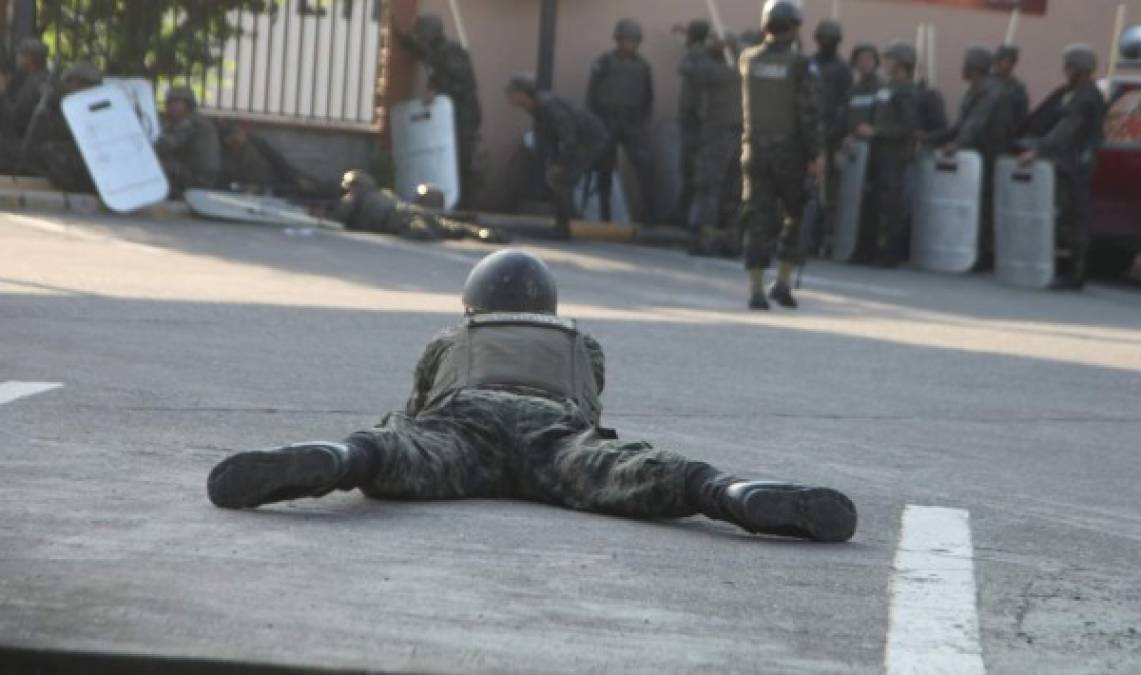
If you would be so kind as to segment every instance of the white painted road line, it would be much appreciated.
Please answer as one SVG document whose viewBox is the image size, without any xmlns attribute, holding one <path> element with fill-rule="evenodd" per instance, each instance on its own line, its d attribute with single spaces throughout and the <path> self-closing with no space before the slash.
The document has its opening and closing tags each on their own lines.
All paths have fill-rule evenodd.
<svg viewBox="0 0 1141 675">
<path fill-rule="evenodd" d="M 886 675 L 931 675 L 935 674 L 984 675 L 986 671 L 980 645 L 969 514 L 966 510 L 908 505 L 903 512 L 901 537 L 894 564 L 891 612 L 886 651 Z"/>
<path fill-rule="evenodd" d="M 64 386 L 59 383 L 33 382 L 7 381 L 0 384 L 0 405 L 12 402 L 18 399 L 52 390 Z"/>
</svg>

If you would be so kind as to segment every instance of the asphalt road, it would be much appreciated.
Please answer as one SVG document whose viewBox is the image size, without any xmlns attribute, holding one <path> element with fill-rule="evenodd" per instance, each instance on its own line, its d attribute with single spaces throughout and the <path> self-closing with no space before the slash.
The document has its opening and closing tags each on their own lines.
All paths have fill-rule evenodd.
<svg viewBox="0 0 1141 675">
<path fill-rule="evenodd" d="M 381 502 L 346 493 L 243 512 L 217 510 L 207 502 L 203 482 L 212 465 L 233 451 L 314 438 L 338 439 L 404 403 L 420 347 L 460 312 L 457 290 L 483 248 L 475 244 L 423 245 L 356 235 L 291 236 L 280 230 L 193 222 L 0 214 L 0 402 L 0 500 L 0 646 L 136 653 L 390 671 L 506 673 L 876 673 L 916 658 L 930 671 L 979 658 L 991 674 L 1141 672 L 1141 292 L 1096 287 L 1083 294 L 1032 293 L 1004 288 L 985 276 L 952 277 L 817 264 L 808 268 L 800 312 L 744 312 L 743 275 L 734 265 L 663 250 L 599 244 L 536 245 L 560 278 L 563 308 L 604 343 L 609 366 L 605 421 L 628 438 L 647 439 L 739 473 L 833 485 L 849 493 L 860 508 L 861 528 L 850 544 L 830 546 L 748 536 L 711 521 L 635 522 L 513 501 Z M 922 539 L 954 534 L 941 526 L 900 533 L 906 506 L 950 508 L 970 536 L 945 546 Z M 29 381 L 63 386 L 30 394 Z"/>
</svg>

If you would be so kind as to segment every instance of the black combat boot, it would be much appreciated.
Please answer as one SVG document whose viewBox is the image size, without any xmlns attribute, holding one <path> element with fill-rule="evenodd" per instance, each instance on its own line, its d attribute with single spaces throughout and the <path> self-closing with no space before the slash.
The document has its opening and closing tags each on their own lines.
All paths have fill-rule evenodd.
<svg viewBox="0 0 1141 675">
<path fill-rule="evenodd" d="M 856 508 L 846 496 L 836 490 L 785 483 L 759 481 L 736 482 L 725 489 L 722 505 L 728 520 L 750 532 L 808 539 L 824 542 L 846 542 L 854 535 L 857 522 Z"/>
<path fill-rule="evenodd" d="M 791 309 L 797 308 L 798 304 L 793 295 L 789 283 L 778 279 L 772 286 L 769 292 L 769 297 L 783 307 Z"/>
<path fill-rule="evenodd" d="M 770 305 L 763 292 L 753 291 L 751 294 L 748 306 L 752 310 L 770 310 Z"/>
<path fill-rule="evenodd" d="M 214 467 L 208 478 L 208 496 L 214 505 L 224 508 L 248 508 L 270 503 L 306 497 L 321 497 L 337 489 L 349 490 L 360 484 L 367 470 L 367 457 L 361 449 L 336 443 L 315 442 L 285 446 L 271 450 L 243 452 L 229 457 Z"/>
</svg>

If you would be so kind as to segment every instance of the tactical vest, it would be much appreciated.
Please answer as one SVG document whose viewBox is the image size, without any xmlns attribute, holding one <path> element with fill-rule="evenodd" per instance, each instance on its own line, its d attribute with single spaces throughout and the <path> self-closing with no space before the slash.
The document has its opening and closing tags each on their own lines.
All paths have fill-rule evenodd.
<svg viewBox="0 0 1141 675">
<path fill-rule="evenodd" d="M 871 80 L 857 83 L 852 90 L 848 104 L 848 130 L 853 130 L 861 124 L 871 124 L 874 117 L 877 101 L 877 97 L 882 87 L 881 83 L 877 77 Z"/>
<path fill-rule="evenodd" d="M 584 336 L 578 332 L 574 322 L 543 314 L 502 314 L 471 315 L 457 333 L 454 345 L 446 352 L 439 365 L 433 385 L 426 399 L 431 404 L 454 392 L 468 388 L 498 388 L 520 390 L 555 399 L 572 401 L 596 423 L 601 413 L 599 393 Z"/>
<path fill-rule="evenodd" d="M 598 65 L 601 70 L 597 94 L 598 105 L 607 112 L 620 112 L 643 108 L 647 104 L 644 100 L 648 70 L 641 58 L 627 58 L 611 53 L 603 56 Z"/>
<path fill-rule="evenodd" d="M 744 115 L 747 126 L 746 135 L 751 141 L 769 137 L 785 137 L 795 134 L 797 130 L 796 85 L 794 67 L 799 54 L 792 50 L 782 51 L 759 51 L 749 58 L 740 61 L 740 73 L 746 90 Z"/>
<path fill-rule="evenodd" d="M 713 71 L 701 101 L 700 117 L 703 127 L 733 127 L 740 128 L 742 117 L 740 78 L 732 68 L 718 65 Z"/>
</svg>

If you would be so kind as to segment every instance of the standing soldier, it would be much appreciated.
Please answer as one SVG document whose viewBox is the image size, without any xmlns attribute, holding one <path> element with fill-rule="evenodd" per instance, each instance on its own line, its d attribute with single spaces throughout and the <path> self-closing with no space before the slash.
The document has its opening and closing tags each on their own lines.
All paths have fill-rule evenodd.
<svg viewBox="0 0 1141 675">
<path fill-rule="evenodd" d="M 16 141 L 23 138 L 27 132 L 34 113 L 43 96 L 43 90 L 49 81 L 49 74 L 47 70 L 48 49 L 42 42 L 34 38 L 26 38 L 20 42 L 17 52 L 16 72 L 10 80 L 5 74 L 0 74 L 0 138 L 11 141 Z"/>
<path fill-rule="evenodd" d="M 641 25 L 633 19 L 623 18 L 617 24 L 614 31 L 615 49 L 598 57 L 592 65 L 587 95 L 587 108 L 604 122 L 611 137 L 598 167 L 598 181 L 601 220 L 608 221 L 611 217 L 612 180 L 617 158 L 617 151 L 620 145 L 633 166 L 639 182 L 644 209 L 642 221 L 650 226 L 656 222 L 648 127 L 652 112 L 653 98 L 652 74 L 650 65 L 638 52 L 642 38 Z"/>
<path fill-rule="evenodd" d="M 869 44 L 861 44 L 854 47 L 850 57 L 850 62 L 856 78 L 844 109 L 842 127 L 846 143 L 855 140 L 855 130 L 864 124 L 872 124 L 877 96 L 884 84 L 879 75 L 880 61 L 879 49 Z M 858 244 L 853 258 L 853 262 L 863 262 L 871 259 L 875 245 L 871 224 L 874 219 L 874 200 L 872 196 L 873 185 L 871 180 L 865 179 L 863 187 L 863 195 L 858 225 Z"/>
<path fill-rule="evenodd" d="M 680 86 L 678 115 L 681 139 L 680 169 L 681 173 L 681 193 L 677 207 L 677 216 L 673 219 L 679 223 L 687 221 L 694 192 L 695 157 L 699 147 L 700 124 L 698 95 L 695 90 L 694 73 L 702 68 L 709 58 L 706 42 L 709 36 L 710 27 L 707 21 L 694 19 L 685 27 L 686 43 L 686 52 L 679 65 Z"/>
<path fill-rule="evenodd" d="M 1007 111 L 1002 107 L 1001 85 L 990 73 L 994 61 L 990 50 L 975 46 L 966 51 L 963 64 L 963 78 L 969 85 L 961 103 L 958 123 L 942 135 L 944 155 L 952 155 L 961 149 L 975 150 L 982 155 L 984 170 L 980 211 L 980 269 L 991 267 L 993 256 L 993 216 L 992 212 L 993 188 L 991 177 L 997 157 L 1007 150 L 1012 140 L 1008 135 L 1010 126 L 1006 119 Z"/>
<path fill-rule="evenodd" d="M 429 104 L 437 94 L 447 95 L 453 101 L 461 189 L 460 208 L 471 208 L 478 188 L 474 162 L 482 116 L 475 75 L 469 53 L 462 45 L 446 38 L 441 17 L 430 12 L 418 16 L 410 34 L 399 33 L 400 41 L 417 59 L 423 62 L 428 71 L 427 89 L 424 98 Z"/>
<path fill-rule="evenodd" d="M 814 36 L 818 49 L 812 60 L 814 70 L 820 82 L 820 111 L 826 143 L 826 165 L 823 210 L 823 230 L 821 239 L 813 244 L 824 244 L 830 239 L 835 209 L 835 195 L 838 185 L 838 174 L 834 156 L 840 149 L 845 134 L 844 121 L 844 109 L 847 104 L 853 81 L 851 69 L 839 56 L 838 50 L 843 38 L 843 30 L 840 22 L 833 19 L 825 19 L 818 24 Z"/>
<path fill-rule="evenodd" d="M 540 259 L 520 250 L 504 250 L 486 257 L 471 270 L 463 291 L 464 318 L 429 342 L 415 369 L 414 389 L 404 411 L 388 414 L 379 426 L 352 434 L 343 443 L 313 442 L 234 454 L 216 465 L 207 478 L 207 496 L 217 507 L 238 509 L 356 489 L 375 499 L 518 498 L 579 510 L 633 518 L 677 518 L 700 514 L 733 524 L 749 532 L 833 542 L 849 541 L 857 527 L 857 509 L 845 495 L 833 489 L 742 478 L 648 443 L 620 440 L 614 431 L 601 427 L 601 395 L 606 381 L 605 356 L 599 342 L 557 314 L 557 288 L 552 273 Z"/>
<path fill-rule="evenodd" d="M 1057 241 L 1071 251 L 1071 263 L 1067 272 L 1060 275 L 1053 287 L 1064 289 L 1081 289 L 1085 283 L 1091 184 L 1097 153 L 1103 140 L 1106 101 L 1093 78 L 1097 65 L 1096 53 L 1089 45 L 1077 44 L 1066 48 L 1064 55 L 1065 84 L 1046 99 L 1028 125 L 1031 135 L 1036 137 L 1030 149 L 1021 155 L 1020 161 L 1026 165 L 1039 158 L 1053 160 L 1059 177 L 1058 186 L 1059 215 Z"/>
<path fill-rule="evenodd" d="M 1008 127 L 1005 136 L 1009 139 L 1016 138 L 1029 113 L 1029 97 L 1026 85 L 1013 73 L 1019 61 L 1020 52 L 1018 47 L 1013 45 L 1003 45 L 996 50 L 994 58 L 994 75 L 1000 85 L 1001 104 L 1005 109 L 1004 117 Z"/>
<path fill-rule="evenodd" d="M 768 0 L 762 12 L 762 27 L 766 34 L 763 44 L 743 52 L 739 62 L 743 93 L 742 169 L 744 174 L 742 220 L 746 229 L 745 265 L 750 279 L 750 309 L 768 309 L 764 286 L 764 273 L 775 251 L 780 262 L 777 279 L 770 290 L 770 297 L 784 307 L 795 308 L 797 304 L 791 292 L 791 276 L 799 256 L 799 230 L 806 202 L 805 182 L 809 176 L 820 178 L 823 172 L 821 124 L 816 84 L 809 59 L 797 51 L 796 42 L 802 19 L 800 8 L 790 0 Z"/>
<path fill-rule="evenodd" d="M 221 149 L 218 133 L 213 123 L 198 112 L 195 94 L 188 87 L 171 87 L 165 96 L 166 114 L 163 131 L 154 146 L 170 182 L 172 193 L 176 196 L 191 188 L 211 189 L 215 187 L 221 171 Z"/>
<path fill-rule="evenodd" d="M 554 195 L 556 204 L 556 225 L 558 234 L 563 237 L 570 237 L 569 223 L 574 214 L 573 190 L 582 177 L 597 164 L 609 141 L 604 124 L 590 112 L 574 108 L 570 103 L 547 92 L 540 92 L 532 78 L 527 75 L 517 75 L 510 80 L 505 90 L 509 103 L 532 116 L 536 143 L 546 163 L 545 172 L 546 182 Z"/>
<path fill-rule="evenodd" d="M 898 42 L 891 45 L 884 54 L 888 81 L 878 97 L 872 122 L 861 124 L 856 130 L 857 137 L 871 141 L 870 169 L 874 184 L 876 264 L 885 267 L 895 267 L 900 263 L 902 226 L 906 210 L 904 202 L 905 173 L 912 157 L 917 123 L 916 93 L 913 80 L 917 57 L 915 49 L 909 44 Z"/>
<path fill-rule="evenodd" d="M 740 170 L 742 118 L 741 93 L 741 79 L 734 65 L 725 61 L 726 44 L 721 39 L 711 39 L 707 47 L 707 57 L 692 73 L 699 114 L 699 139 L 694 178 L 695 191 L 690 223 L 694 238 L 693 253 L 703 254 L 717 247 L 726 253 L 739 253 L 739 234 L 734 226 L 728 234 L 723 223 L 734 218 L 739 202 L 741 181 Z"/>
</svg>

